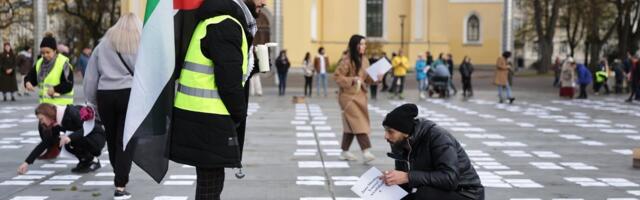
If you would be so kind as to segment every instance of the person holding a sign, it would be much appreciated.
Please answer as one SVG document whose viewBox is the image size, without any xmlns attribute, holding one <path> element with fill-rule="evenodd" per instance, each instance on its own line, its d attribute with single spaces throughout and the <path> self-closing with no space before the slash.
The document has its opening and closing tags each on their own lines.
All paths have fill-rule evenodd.
<svg viewBox="0 0 640 200">
<path fill-rule="evenodd" d="M 368 134 L 370 133 L 370 123 L 367 105 L 367 91 L 368 85 L 374 82 L 371 77 L 366 74 L 369 67 L 369 63 L 364 54 L 366 47 L 366 40 L 363 36 L 357 35 L 353 35 L 349 42 L 348 51 L 347 55 L 343 58 L 336 70 L 333 77 L 339 87 L 338 100 L 342 111 L 343 119 L 343 127 L 342 152 L 339 159 L 346 160 L 356 160 L 355 156 L 349 152 L 349 148 L 354 138 L 357 138 L 361 148 L 365 162 L 369 162 L 375 159 L 375 156 L 370 152 L 371 144 Z M 382 75 L 378 75 L 377 80 L 382 79 Z"/>
<path fill-rule="evenodd" d="M 391 144 L 392 150 L 388 155 L 395 160 L 395 170 L 384 171 L 380 178 L 388 185 L 398 185 L 410 193 L 405 199 L 436 200 L 457 200 L 461 199 L 484 200 L 484 190 L 479 177 L 471 163 L 469 158 L 462 146 L 448 131 L 429 120 L 417 117 L 419 112 L 416 104 L 405 104 L 388 113 L 383 122 L 385 130 L 385 139 Z"/>
</svg>

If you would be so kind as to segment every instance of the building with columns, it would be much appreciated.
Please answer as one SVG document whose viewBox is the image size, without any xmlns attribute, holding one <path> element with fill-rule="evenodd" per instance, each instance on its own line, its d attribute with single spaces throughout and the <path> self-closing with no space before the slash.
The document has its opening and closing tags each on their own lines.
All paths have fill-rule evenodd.
<svg viewBox="0 0 640 200">
<path fill-rule="evenodd" d="M 436 57 L 440 53 L 453 53 L 456 68 L 464 56 L 470 56 L 475 65 L 495 65 L 496 58 L 500 56 L 503 49 L 503 0 L 267 0 L 267 5 L 259 21 L 258 42 L 278 42 L 281 48 L 288 50 L 289 59 L 294 66 L 301 65 L 304 54 L 309 51 L 315 56 L 319 47 L 324 46 L 334 65 L 347 46 L 349 37 L 354 34 L 366 35 L 370 44 L 380 44 L 382 50 L 390 54 L 402 48 L 413 63 L 419 54 L 429 51 Z M 123 0 L 123 11 L 133 11 L 141 16 L 144 11 L 145 0 Z"/>
</svg>

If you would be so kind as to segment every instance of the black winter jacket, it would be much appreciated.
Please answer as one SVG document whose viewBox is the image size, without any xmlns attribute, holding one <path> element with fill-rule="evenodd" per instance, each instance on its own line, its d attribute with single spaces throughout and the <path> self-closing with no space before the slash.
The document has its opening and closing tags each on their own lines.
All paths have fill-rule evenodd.
<svg viewBox="0 0 640 200">
<path fill-rule="evenodd" d="M 242 150 L 244 139 L 244 131 L 248 101 L 247 92 L 248 84 L 242 85 L 242 68 L 243 54 L 248 53 L 241 50 L 243 28 L 249 46 L 253 41 L 253 37 L 247 28 L 248 26 L 244 14 L 239 6 L 233 0 L 206 0 L 195 12 L 195 21 L 199 22 L 219 15 L 229 15 L 238 20 L 242 26 L 231 20 L 225 20 L 217 24 L 208 25 L 206 36 L 200 41 L 202 54 L 214 62 L 215 83 L 221 100 L 229 112 L 231 116 L 192 112 L 174 107 L 169 158 L 175 162 L 194 166 L 211 168 L 218 167 L 234 168 L 241 167 Z M 175 69 L 178 74 L 181 69 Z M 182 58 L 181 52 L 178 58 Z"/>
<path fill-rule="evenodd" d="M 414 134 L 406 141 L 404 145 L 392 147 L 392 152 L 388 155 L 395 159 L 396 170 L 408 172 L 409 176 L 409 183 L 401 186 L 410 193 L 415 188 L 417 189 L 416 193 L 409 195 L 404 199 L 425 199 L 420 189 L 424 187 L 429 187 L 447 191 L 454 191 L 463 196 L 468 197 L 468 199 L 480 200 L 484 200 L 484 189 L 476 172 L 472 165 L 465 151 L 456 139 L 447 131 L 433 122 L 425 119 L 416 119 L 415 122 Z"/>
</svg>

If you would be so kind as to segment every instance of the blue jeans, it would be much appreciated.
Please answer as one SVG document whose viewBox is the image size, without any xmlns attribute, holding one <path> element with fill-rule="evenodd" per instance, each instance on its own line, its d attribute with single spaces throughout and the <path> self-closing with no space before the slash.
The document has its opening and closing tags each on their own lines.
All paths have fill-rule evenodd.
<svg viewBox="0 0 640 200">
<path fill-rule="evenodd" d="M 419 90 L 420 92 L 425 91 L 429 90 L 428 89 L 429 83 L 427 78 L 423 78 L 425 79 L 418 80 L 419 85 L 417 86 L 419 86 Z"/>
<path fill-rule="evenodd" d="M 325 73 L 319 73 L 317 79 L 317 96 L 320 96 L 320 88 L 322 87 L 324 94 L 324 96 L 327 96 L 327 84 L 328 86 L 327 78 L 327 74 Z"/>
<path fill-rule="evenodd" d="M 286 84 L 287 78 L 287 72 L 278 72 L 279 84 L 279 95 L 285 95 Z"/>
<path fill-rule="evenodd" d="M 508 84 L 505 86 L 498 86 L 498 95 L 500 100 L 504 100 L 504 98 L 502 94 L 504 89 L 506 93 L 506 97 L 508 98 L 512 98 L 510 85 Z"/>
</svg>

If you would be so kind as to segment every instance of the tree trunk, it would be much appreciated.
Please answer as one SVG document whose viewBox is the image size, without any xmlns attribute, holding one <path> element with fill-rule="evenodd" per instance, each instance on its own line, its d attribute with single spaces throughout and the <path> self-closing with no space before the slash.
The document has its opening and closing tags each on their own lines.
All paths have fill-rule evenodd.
<svg viewBox="0 0 640 200">
<path fill-rule="evenodd" d="M 550 41 L 548 38 L 544 38 L 544 40 L 541 40 L 539 44 L 540 44 L 540 50 L 539 55 L 541 56 L 539 60 L 540 60 L 537 73 L 540 74 L 546 74 L 548 71 L 552 63 L 553 47 L 553 43 L 552 38 Z"/>
<path fill-rule="evenodd" d="M 590 48 L 589 51 L 591 55 L 591 58 L 590 58 L 587 66 L 591 69 L 596 69 L 599 62 L 600 56 L 601 49 L 602 51 L 603 43 L 601 42 L 593 42 L 590 44 Z"/>
</svg>

